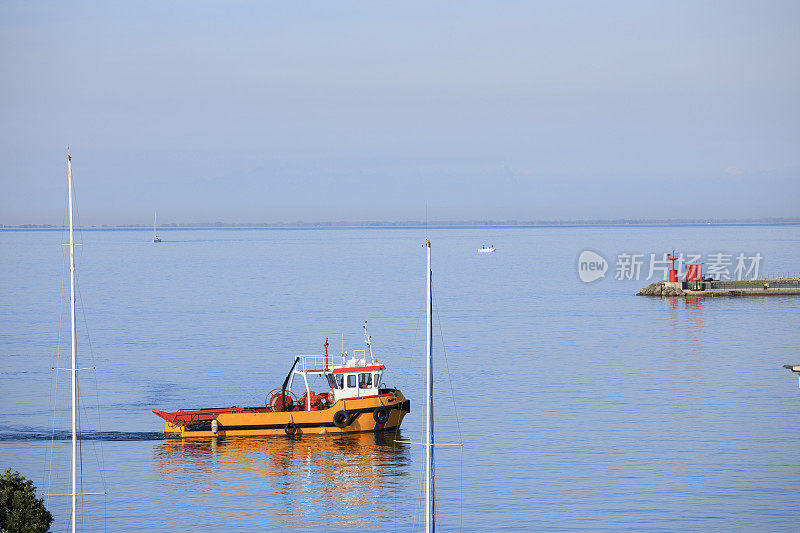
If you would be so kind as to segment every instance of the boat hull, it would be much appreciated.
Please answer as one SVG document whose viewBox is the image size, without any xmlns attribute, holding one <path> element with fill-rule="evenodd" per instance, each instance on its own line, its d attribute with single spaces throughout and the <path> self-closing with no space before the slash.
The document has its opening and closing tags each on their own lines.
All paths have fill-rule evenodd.
<svg viewBox="0 0 800 533">
<path fill-rule="evenodd" d="M 165 419 L 165 433 L 179 433 L 182 438 L 230 437 L 368 432 L 394 429 L 400 426 L 405 415 L 410 412 L 410 401 L 405 398 L 399 390 L 387 394 L 341 400 L 324 410 L 275 412 L 265 408 L 230 408 L 214 410 L 180 411 L 172 413 L 154 410 L 155 414 Z M 343 411 L 347 416 L 337 415 Z"/>
</svg>

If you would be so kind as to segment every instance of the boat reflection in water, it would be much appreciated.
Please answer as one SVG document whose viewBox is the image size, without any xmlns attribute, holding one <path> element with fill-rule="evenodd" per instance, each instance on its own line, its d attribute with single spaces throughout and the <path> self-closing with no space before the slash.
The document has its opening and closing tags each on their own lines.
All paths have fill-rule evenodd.
<svg viewBox="0 0 800 533">
<path fill-rule="evenodd" d="M 409 447 L 394 441 L 401 439 L 399 432 L 377 432 L 277 438 L 273 437 L 187 439 L 168 439 L 155 447 L 154 452 L 167 489 L 177 490 L 176 501 L 186 501 L 194 493 L 202 493 L 206 499 L 209 493 L 217 493 L 219 505 L 215 510 L 217 520 L 227 525 L 252 524 L 255 514 L 264 530 L 279 526 L 293 530 L 317 526 L 329 530 L 355 525 L 362 526 L 378 523 L 395 523 L 395 509 L 405 509 L 404 496 L 400 494 L 409 481 L 405 480 L 411 460 Z"/>
</svg>

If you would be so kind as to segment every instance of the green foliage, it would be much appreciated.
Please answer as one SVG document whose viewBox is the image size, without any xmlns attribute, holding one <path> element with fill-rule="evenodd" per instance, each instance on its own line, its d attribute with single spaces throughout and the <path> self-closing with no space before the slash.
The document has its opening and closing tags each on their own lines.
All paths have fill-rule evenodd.
<svg viewBox="0 0 800 533">
<path fill-rule="evenodd" d="M 45 508 L 43 498 L 36 498 L 36 489 L 32 481 L 28 480 L 17 472 L 12 472 L 10 467 L 0 479 L 0 532 L 5 533 L 47 533 L 53 520 L 51 513 Z"/>
</svg>

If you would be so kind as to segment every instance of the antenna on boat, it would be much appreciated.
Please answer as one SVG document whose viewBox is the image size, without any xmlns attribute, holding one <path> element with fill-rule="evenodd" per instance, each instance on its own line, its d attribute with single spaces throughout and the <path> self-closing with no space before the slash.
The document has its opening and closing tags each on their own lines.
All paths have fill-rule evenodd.
<svg viewBox="0 0 800 533">
<path fill-rule="evenodd" d="M 364 332 L 365 342 L 369 350 L 369 352 L 372 364 L 374 364 L 375 360 L 373 354 L 371 343 L 371 337 L 367 332 L 367 321 L 365 321 L 363 326 Z"/>
</svg>

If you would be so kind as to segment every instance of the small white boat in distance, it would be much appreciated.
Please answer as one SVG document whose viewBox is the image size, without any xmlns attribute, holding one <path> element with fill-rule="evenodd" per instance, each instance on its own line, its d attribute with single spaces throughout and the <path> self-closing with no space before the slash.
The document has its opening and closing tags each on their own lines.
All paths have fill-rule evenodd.
<svg viewBox="0 0 800 533">
<path fill-rule="evenodd" d="M 158 243 L 162 242 L 160 238 L 157 234 L 157 210 L 154 214 L 154 232 L 153 243 Z"/>
<path fill-rule="evenodd" d="M 487 248 L 484 244 L 482 247 L 478 249 L 478 253 L 494 253 L 497 249 L 491 245 Z"/>
</svg>

